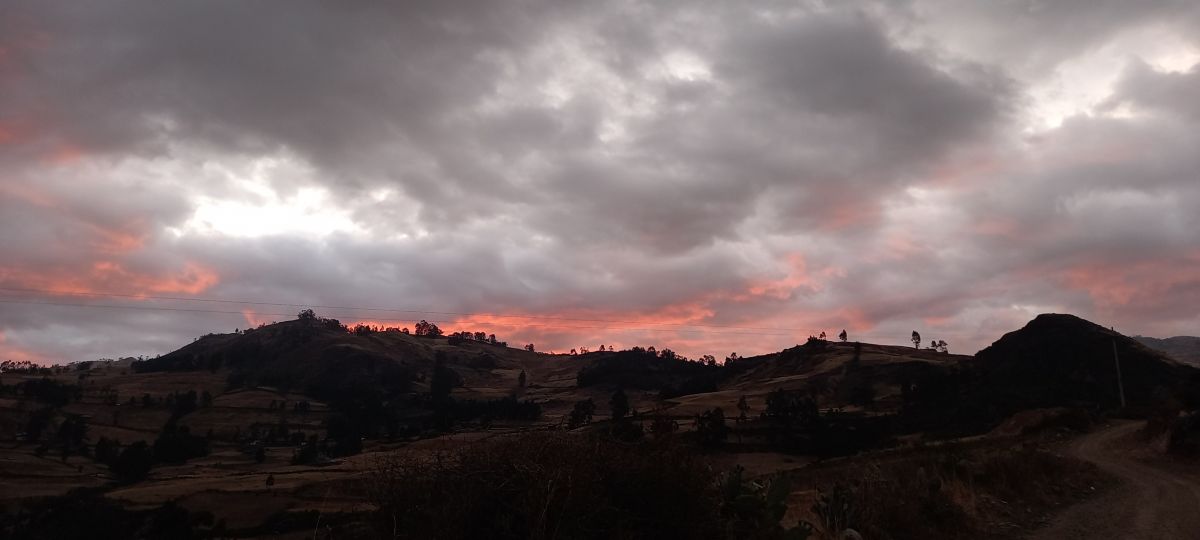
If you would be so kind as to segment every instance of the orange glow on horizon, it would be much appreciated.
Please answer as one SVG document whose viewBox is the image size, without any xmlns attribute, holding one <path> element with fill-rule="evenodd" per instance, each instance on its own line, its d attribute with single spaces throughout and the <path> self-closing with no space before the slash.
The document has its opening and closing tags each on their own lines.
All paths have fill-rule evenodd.
<svg viewBox="0 0 1200 540">
<path fill-rule="evenodd" d="M 7 339 L 3 331 L 0 331 L 0 361 L 11 360 L 11 361 L 22 362 L 26 361 L 41 365 L 49 365 L 55 363 L 49 358 L 8 344 Z"/>
</svg>

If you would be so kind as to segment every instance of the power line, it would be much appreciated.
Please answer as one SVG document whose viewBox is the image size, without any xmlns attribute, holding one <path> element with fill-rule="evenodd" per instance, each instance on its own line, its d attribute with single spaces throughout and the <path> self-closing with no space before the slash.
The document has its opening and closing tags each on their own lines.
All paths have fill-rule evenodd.
<svg viewBox="0 0 1200 540">
<path fill-rule="evenodd" d="M 217 310 L 194 308 L 177 308 L 158 306 L 145 306 L 51 302 L 28 301 L 0 299 L 0 304 L 33 305 L 91 308 L 181 312 L 240 315 L 244 317 L 247 313 L 240 311 Z M 732 332 L 716 332 L 705 330 L 691 330 L 684 328 L 647 328 L 612 326 L 559 325 L 553 324 L 525 324 L 524 327 L 543 328 L 576 329 L 595 329 L 641 331 L 676 332 L 715 335 L 745 335 L 787 337 L 794 335 L 790 333 Z M 294 313 L 262 312 L 250 312 L 254 315 L 294 317 Z M 407 323 L 412 321 L 405 319 L 379 319 L 371 322 L 390 323 Z M 463 324 L 457 321 L 449 320 L 432 320 L 431 322 L 445 324 Z"/>
<path fill-rule="evenodd" d="M 582 326 L 539 324 L 523 324 L 531 327 L 550 328 L 611 329 L 699 333 L 706 333 L 714 335 L 750 335 L 787 337 L 797 334 L 819 334 L 809 329 L 729 325 L 694 323 L 675 323 L 595 318 L 583 318 L 541 315 L 511 315 L 481 312 L 462 312 L 393 308 L 324 305 L 198 297 L 189 297 L 158 295 L 127 294 L 111 292 L 79 291 L 67 291 L 39 288 L 0 287 L 0 291 L 23 293 L 75 296 L 94 298 L 119 298 L 228 304 L 238 305 L 343 310 L 354 312 L 397 313 L 458 316 L 463 317 L 491 317 L 501 319 L 518 319 L 601 323 L 666 327 L 672 328 L 635 328 L 611 326 Z M 176 308 L 156 306 L 126 306 L 64 303 L 60 302 L 25 302 L 0 299 L 0 303 L 78 307 L 97 307 L 113 309 L 132 309 L 246 315 L 241 311 L 211 310 L 193 308 Z M 892 334 L 864 333 L 854 333 L 854 338 L 895 338 Z M 293 317 L 296 313 L 251 312 L 255 315 Z M 686 330 L 690 328 L 711 328 L 736 330 L 740 332 L 712 332 L 697 330 Z M 934 330 L 929 332 L 958 339 L 964 335 L 951 332 L 939 332 Z M 375 322 L 408 323 L 409 319 L 376 319 Z M 446 324 L 463 324 L 454 320 L 432 320 L 431 322 Z M 740 331 L 766 331 L 762 332 L 744 332 Z M 341 315 L 346 318 L 355 315 Z"/>
<path fill-rule="evenodd" d="M 481 312 L 463 312 L 371 307 L 321 305 L 207 298 L 128 294 L 100 292 L 64 291 L 48 289 L 0 287 L 0 291 L 62 295 L 162 300 L 233 304 L 281 307 L 304 307 L 316 309 L 334 309 L 391 313 L 405 313 L 460 316 L 471 317 L 475 316 L 543 320 L 557 320 L 581 322 L 601 322 L 605 323 L 710 328 L 722 328 L 744 330 L 762 330 L 782 332 L 807 332 L 808 330 L 793 328 L 759 327 L 732 325 L 675 323 L 589 318 L 581 318 L 554 316 L 522 315 L 509 315 Z"/>
</svg>

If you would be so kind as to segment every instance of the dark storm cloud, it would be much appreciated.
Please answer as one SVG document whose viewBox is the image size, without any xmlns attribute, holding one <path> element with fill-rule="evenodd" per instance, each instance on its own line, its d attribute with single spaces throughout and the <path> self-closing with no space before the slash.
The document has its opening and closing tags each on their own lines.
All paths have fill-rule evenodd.
<svg viewBox="0 0 1200 540">
<path fill-rule="evenodd" d="M 1031 137 L 1021 132 L 1036 76 L 1141 24 L 1187 25 L 1194 12 L 1181 5 L 899 4 L 564 3 L 531 1 L 459 3 L 124 3 L 76 5 L 17 1 L 0 8 L 0 209 L 1 285 L 204 296 L 333 305 L 411 307 L 415 309 L 814 329 L 829 323 L 887 335 L 932 319 L 968 344 L 1014 320 L 1013 305 L 1115 316 L 1153 332 L 1195 320 L 1181 307 L 1195 281 L 1169 269 L 1197 254 L 1196 189 L 1197 72 L 1166 73 L 1133 61 L 1093 119 L 1081 114 Z M 89 334 L 102 318 L 70 308 L 5 308 L 0 311 L 6 347 L 62 357 L 139 353 L 199 333 L 204 315 L 156 318 L 137 313 L 103 319 L 105 338 L 58 344 L 50 327 Z M 598 330 L 526 331 L 558 347 L 607 337 Z M 315 189 L 325 196 L 309 214 L 257 219 Z M 669 336 L 694 354 L 729 346 L 715 337 Z M 762 351 L 804 339 L 802 332 L 752 343 Z M 214 325 L 226 331 L 247 321 L 222 315 Z M 656 334 L 617 332 L 612 340 L 648 340 Z M 1145 295 L 1115 294 L 1149 280 Z M 378 313 L 344 313 L 344 320 L 380 318 Z M 133 350 L 112 351 L 125 338 Z M 140 329 L 119 332 L 123 320 Z"/>
</svg>

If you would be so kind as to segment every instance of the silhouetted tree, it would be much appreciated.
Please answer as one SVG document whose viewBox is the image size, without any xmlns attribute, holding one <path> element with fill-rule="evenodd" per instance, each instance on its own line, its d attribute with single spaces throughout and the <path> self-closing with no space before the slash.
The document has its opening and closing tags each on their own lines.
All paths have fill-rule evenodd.
<svg viewBox="0 0 1200 540">
<path fill-rule="evenodd" d="M 361 424 L 356 418 L 342 414 L 335 414 L 329 417 L 327 431 L 327 436 L 335 442 L 335 454 L 344 456 L 361 453 L 363 430 Z"/>
<path fill-rule="evenodd" d="M 440 358 L 435 363 L 430 386 L 431 397 L 435 405 L 443 403 L 449 400 L 457 376 L 451 369 L 445 366 Z"/>
<path fill-rule="evenodd" d="M 154 456 L 156 461 L 171 463 L 182 463 L 190 459 L 203 456 L 209 454 L 209 443 L 204 437 L 192 435 L 187 426 L 178 426 L 172 421 L 168 421 L 154 443 Z"/>
<path fill-rule="evenodd" d="M 93 452 L 93 457 L 97 462 L 106 464 L 111 466 L 119 456 L 118 448 L 114 441 L 101 436 L 96 443 Z"/>
<path fill-rule="evenodd" d="M 617 389 L 610 399 L 611 414 L 614 421 L 623 421 L 629 413 L 630 405 L 627 397 L 622 389 Z"/>
<path fill-rule="evenodd" d="M 848 337 L 847 333 L 845 329 L 843 329 L 838 336 L 840 341 L 844 343 L 848 341 Z"/>
<path fill-rule="evenodd" d="M 62 446 L 63 456 L 64 460 L 71 453 L 79 449 L 86 449 L 84 441 L 87 433 L 87 425 L 85 420 L 81 417 L 77 415 L 68 415 L 60 425 L 57 434 L 59 441 Z"/>
<path fill-rule="evenodd" d="M 568 429 L 574 429 L 591 422 L 595 411 L 595 404 L 593 400 L 589 399 L 576 402 L 568 418 Z"/>
<path fill-rule="evenodd" d="M 25 429 L 27 436 L 30 441 L 37 441 L 48 426 L 49 426 L 55 410 L 51 407 L 47 407 L 31 412 L 26 423 Z"/>
<path fill-rule="evenodd" d="M 122 451 L 112 467 L 113 471 L 121 481 L 132 482 L 144 479 L 148 474 L 153 464 L 154 458 L 154 453 L 145 441 L 138 441 L 128 446 Z"/>
<path fill-rule="evenodd" d="M 749 406 L 745 395 L 742 395 L 739 399 L 737 405 L 739 412 L 739 421 L 745 421 L 748 419 L 748 415 L 751 410 Z"/>
<path fill-rule="evenodd" d="M 529 343 L 523 348 L 527 351 L 531 352 L 535 352 L 535 347 L 533 343 Z"/>
<path fill-rule="evenodd" d="M 919 348 L 921 340 L 921 336 L 918 332 L 914 330 L 911 336 L 911 340 L 914 344 L 914 348 Z"/>
<path fill-rule="evenodd" d="M 304 309 L 298 313 L 297 318 L 303 321 L 311 321 L 316 319 L 316 315 L 313 309 Z"/>
<path fill-rule="evenodd" d="M 441 336 L 443 332 L 436 324 L 427 322 L 426 320 L 420 320 L 415 326 L 415 335 L 419 336 L 434 337 Z"/>
<path fill-rule="evenodd" d="M 701 445 L 711 448 L 715 448 L 724 442 L 728 435 L 728 429 L 726 425 L 723 410 L 718 407 L 703 413 L 696 418 L 696 429 L 697 437 Z"/>
</svg>

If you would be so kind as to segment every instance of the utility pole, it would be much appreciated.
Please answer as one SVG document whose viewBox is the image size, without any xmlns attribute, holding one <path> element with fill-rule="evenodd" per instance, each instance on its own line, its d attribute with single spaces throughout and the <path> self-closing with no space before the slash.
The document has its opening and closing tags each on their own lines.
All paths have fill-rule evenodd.
<svg viewBox="0 0 1200 540">
<path fill-rule="evenodd" d="M 1112 347 L 1114 356 L 1114 360 L 1116 368 L 1117 382 L 1120 401 L 1123 410 L 1126 406 L 1126 401 L 1123 386 L 1121 370 L 1119 358 L 1115 341 L 1113 338 L 1112 343 Z"/>
</svg>

